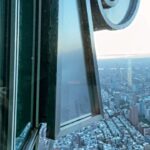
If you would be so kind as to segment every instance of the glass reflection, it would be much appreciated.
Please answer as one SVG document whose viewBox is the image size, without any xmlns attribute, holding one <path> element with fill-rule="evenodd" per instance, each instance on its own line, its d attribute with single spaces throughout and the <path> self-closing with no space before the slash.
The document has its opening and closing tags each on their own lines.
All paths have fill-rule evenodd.
<svg viewBox="0 0 150 150">
<path fill-rule="evenodd" d="M 78 4 L 77 0 L 61 0 L 60 4 L 59 19 L 60 20 L 59 25 L 59 38 L 58 45 L 59 43 L 58 52 L 58 81 L 57 86 L 58 90 L 57 97 L 61 102 L 61 123 L 71 120 L 91 112 L 90 103 L 90 99 L 88 91 L 88 87 L 86 75 L 86 71 L 84 57 L 84 50 L 82 40 L 81 30 L 79 17 L 78 10 Z"/>
<path fill-rule="evenodd" d="M 9 68 L 8 64 L 6 68 L 6 60 L 7 62 L 6 56 L 6 52 L 7 54 L 5 47 L 5 15 L 5 2 L 4 0 L 0 0 L 0 149 L 6 149 L 7 147 L 7 143 L 6 145 L 7 139 L 7 135 L 8 121 L 7 123 L 8 117 L 7 113 L 8 109 L 8 105 L 7 90 L 7 69 Z"/>
<path fill-rule="evenodd" d="M 32 52 L 33 46 L 32 48 L 33 42 L 32 44 L 33 38 L 33 2 L 32 2 L 29 0 L 22 0 L 20 4 L 20 24 L 19 29 L 20 27 L 19 42 L 19 66 L 18 75 L 18 90 L 17 109 L 17 125 L 16 138 L 17 136 L 16 143 L 16 148 L 19 149 L 20 149 L 21 145 L 25 139 L 31 127 L 31 123 L 32 109 L 31 110 L 32 104 L 32 87 L 33 89 L 32 80 L 32 71 L 33 65 L 32 61 L 33 51 Z"/>
<path fill-rule="evenodd" d="M 128 11 L 130 8 L 130 4 L 131 4 L 133 0 L 119 0 L 116 6 L 113 6 L 115 7 L 105 9 L 105 12 L 107 17 L 111 22 L 115 24 L 119 24 L 126 16 Z"/>
</svg>

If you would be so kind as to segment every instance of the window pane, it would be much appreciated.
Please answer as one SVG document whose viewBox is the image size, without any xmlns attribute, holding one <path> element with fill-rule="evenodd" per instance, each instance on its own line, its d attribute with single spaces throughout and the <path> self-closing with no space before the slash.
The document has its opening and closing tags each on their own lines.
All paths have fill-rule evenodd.
<svg viewBox="0 0 150 150">
<path fill-rule="evenodd" d="M 57 97 L 61 102 L 61 123 L 71 120 L 86 114 L 91 113 L 90 103 L 90 99 L 88 91 L 88 87 L 86 75 L 86 70 L 84 58 L 84 47 L 83 47 L 81 31 L 77 0 L 72 0 L 70 1 L 66 0 L 62 0 L 60 3 L 59 18 L 59 37 L 58 44 L 59 42 L 58 53 L 58 81 L 57 85 L 58 89 L 59 89 L 57 95 L 59 96 Z"/>
<path fill-rule="evenodd" d="M 8 71 L 9 67 L 8 63 L 6 68 L 7 56 L 7 51 L 5 45 L 5 33 L 6 29 L 5 18 L 5 2 L 4 0 L 0 0 L 0 149 L 6 149 L 7 147 L 6 143 L 7 141 L 7 134 L 8 122 L 7 124 L 8 116 L 8 92 L 7 94 L 8 88 L 7 84 L 8 80 Z"/>
<path fill-rule="evenodd" d="M 31 110 L 32 104 L 32 87 L 33 89 L 32 80 L 32 74 L 33 62 L 32 64 L 33 58 L 33 50 L 32 52 L 33 46 L 33 42 L 32 44 L 33 38 L 33 2 L 32 2 L 29 0 L 22 0 L 20 3 L 20 11 L 19 30 L 19 60 L 18 83 L 18 90 L 17 109 L 17 134 L 16 132 L 17 140 L 17 149 L 19 149 L 22 143 L 25 139 L 27 134 L 31 127 L 31 123 L 32 109 Z"/>
<path fill-rule="evenodd" d="M 99 73 L 101 85 L 101 90 L 103 102 L 105 124 L 107 125 L 105 130 L 108 129 L 110 136 L 105 139 L 111 137 L 111 148 L 113 147 L 121 149 L 121 148 L 130 149 L 150 149 L 150 46 L 149 42 L 150 36 L 150 19 L 148 14 L 149 10 L 148 6 L 150 3 L 149 1 L 141 1 L 140 9 L 136 18 L 131 26 L 124 30 L 120 31 L 113 32 L 107 31 L 96 32 L 95 36 L 99 68 Z M 119 138 L 121 144 L 116 144 L 112 140 L 116 138 Z M 126 139 L 130 140 L 130 145 Z M 107 144 L 103 140 L 103 144 Z M 119 134 L 115 134 L 118 132 L 119 130 Z"/>
</svg>

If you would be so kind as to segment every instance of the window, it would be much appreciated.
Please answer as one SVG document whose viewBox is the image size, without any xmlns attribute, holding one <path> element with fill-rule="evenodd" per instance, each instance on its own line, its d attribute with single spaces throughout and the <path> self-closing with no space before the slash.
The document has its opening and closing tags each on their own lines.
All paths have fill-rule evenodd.
<svg viewBox="0 0 150 150">
<path fill-rule="evenodd" d="M 41 105 L 46 106 L 47 113 L 44 110 L 45 106 L 41 109 L 41 118 L 43 121 L 45 116 L 47 123 L 48 121 L 48 134 L 50 138 L 55 139 L 59 136 L 64 135 L 91 122 L 92 118 L 96 120 L 100 118 L 100 104 L 99 106 L 100 96 L 98 82 L 96 71 L 97 67 L 95 62 L 96 58 L 93 53 L 92 44 L 89 39 L 92 38 L 91 29 L 89 26 L 89 19 L 91 14 L 87 12 L 87 5 L 86 1 L 80 2 L 76 0 L 71 1 L 63 0 L 59 2 L 59 6 L 56 2 L 54 2 L 43 4 L 42 31 L 42 39 L 49 39 L 49 41 L 42 40 L 41 47 L 42 47 L 41 56 L 41 86 L 40 95 Z M 53 13 L 56 12 L 56 7 L 59 13 L 54 15 Z M 48 21 L 47 18 L 51 18 Z M 87 45 L 87 40 L 89 42 Z M 75 29 L 72 28 L 75 26 Z M 43 17 L 47 15 L 47 17 Z M 81 11 L 84 10 L 85 12 Z"/>
<path fill-rule="evenodd" d="M 57 83 L 58 91 L 57 90 L 58 97 L 56 98 L 60 99 L 61 111 L 60 109 L 61 115 L 61 123 L 78 118 L 79 118 L 84 115 L 91 115 L 90 101 L 90 97 L 88 89 L 88 83 L 86 73 L 86 67 L 84 55 L 84 49 L 82 40 L 82 36 L 78 8 L 78 2 L 75 0 L 69 2 L 65 0 L 64 0 L 60 2 L 59 29 L 59 34 L 58 41 L 59 45 L 58 50 L 58 79 Z M 73 26 L 77 26 L 75 30 L 71 30 Z M 69 11 L 70 13 L 67 12 Z M 69 19 L 69 24 L 68 22 Z"/>
<path fill-rule="evenodd" d="M 8 76 L 9 66 L 8 61 L 9 63 L 8 56 L 8 51 L 5 44 L 7 43 L 5 34 L 6 36 L 7 24 L 6 26 L 5 21 L 7 17 L 6 10 L 5 11 L 6 7 L 5 8 L 6 2 L 4 1 L 0 1 L 0 35 L 1 35 L 0 38 L 0 149 L 6 148 L 8 146 L 6 145 L 7 139 L 7 129 L 8 125 L 7 121 L 8 117 L 8 87 L 9 89 L 8 80 Z"/>
<path fill-rule="evenodd" d="M 19 18 L 19 39 L 18 44 L 19 42 L 18 63 L 18 83 L 17 90 L 18 88 L 17 97 L 17 116 L 16 141 L 16 149 L 20 149 L 27 138 L 27 135 L 29 135 L 29 132 L 33 126 L 33 103 L 34 99 L 33 95 L 34 85 L 34 60 L 33 39 L 34 26 L 33 25 L 34 21 L 33 10 L 33 2 L 29 1 L 21 1 L 20 3 Z"/>
<path fill-rule="evenodd" d="M 14 150 L 18 150 L 22 149 L 25 144 L 30 149 L 33 143 L 31 141 L 35 138 L 38 133 L 38 129 L 39 125 L 38 118 L 39 109 L 38 105 L 39 81 L 39 43 L 39 37 L 40 29 L 39 24 L 34 23 L 40 19 L 40 17 L 38 13 L 40 4 L 38 1 L 24 1 L 12 0 L 13 1 L 5 0 L 0 0 L 0 63 L 0 149 L 3 150 L 7 149 Z"/>
<path fill-rule="evenodd" d="M 81 149 L 139 149 L 137 150 L 149 149 L 150 145 L 150 102 L 149 85 L 150 81 L 149 40 L 149 20 L 146 12 L 150 2 L 142 1 L 138 16 L 134 22 L 129 28 L 122 31 L 110 32 L 112 31 L 95 31 L 104 29 L 111 30 L 116 30 L 124 28 L 130 24 L 135 16 L 139 5 L 139 0 L 72 0 L 0 0 L 0 150 L 6 150 L 37 149 L 38 137 L 41 134 L 52 140 L 44 139 L 44 146 L 40 144 L 39 149 L 50 145 L 50 149 Z M 97 58 L 95 49 L 94 39 L 96 40 Z"/>
</svg>

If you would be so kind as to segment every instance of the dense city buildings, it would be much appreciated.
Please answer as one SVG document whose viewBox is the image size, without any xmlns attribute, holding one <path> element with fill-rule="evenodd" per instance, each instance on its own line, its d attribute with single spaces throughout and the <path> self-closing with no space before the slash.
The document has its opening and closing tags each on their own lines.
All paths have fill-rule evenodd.
<svg viewBox="0 0 150 150">
<path fill-rule="evenodd" d="M 102 98 L 104 107 L 105 117 L 107 118 L 116 116 L 120 116 L 126 120 L 130 123 L 132 127 L 131 132 L 134 128 L 136 132 L 140 132 L 140 134 L 144 137 L 144 141 L 150 144 L 150 93 L 149 95 L 150 87 L 150 68 L 149 66 L 150 62 L 149 58 L 122 58 L 118 59 L 107 59 L 99 60 L 99 70 L 102 93 Z M 128 127 L 127 128 L 130 130 Z"/>
<path fill-rule="evenodd" d="M 149 58 L 133 58 L 129 59 L 103 59 L 98 61 L 100 81 L 101 85 L 101 91 L 103 106 L 104 116 L 101 120 L 83 128 L 79 131 L 73 132 L 55 141 L 53 148 L 55 150 L 103 150 L 150 150 L 150 96 L 149 92 L 150 88 L 150 67 L 148 67 L 150 63 Z M 47 128 L 44 125 L 41 131 L 40 146 L 44 141 L 45 150 L 49 143 L 45 138 L 45 141 L 43 140 L 45 135 L 44 132 Z"/>
</svg>

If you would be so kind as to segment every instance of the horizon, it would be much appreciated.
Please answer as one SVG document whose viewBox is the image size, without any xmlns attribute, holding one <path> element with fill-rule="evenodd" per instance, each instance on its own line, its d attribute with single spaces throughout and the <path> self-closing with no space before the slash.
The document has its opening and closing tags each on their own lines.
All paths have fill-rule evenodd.
<svg viewBox="0 0 150 150">
<path fill-rule="evenodd" d="M 104 56 L 100 55 L 99 57 L 97 57 L 98 60 L 103 59 L 119 59 L 122 58 L 123 59 L 134 58 L 132 59 L 136 58 L 134 59 L 139 58 L 150 58 L 150 53 L 146 54 L 147 53 L 140 55 L 142 54 L 132 54 L 124 55 L 126 54 L 120 55 L 121 54 L 107 55 L 102 55 Z"/>
</svg>

